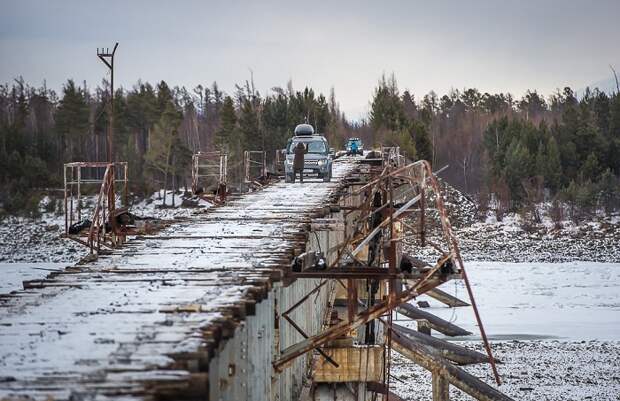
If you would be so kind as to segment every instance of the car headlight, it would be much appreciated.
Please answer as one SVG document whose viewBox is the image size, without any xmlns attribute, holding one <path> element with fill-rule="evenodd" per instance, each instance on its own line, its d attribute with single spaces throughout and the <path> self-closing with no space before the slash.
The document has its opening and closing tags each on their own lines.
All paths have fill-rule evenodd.
<svg viewBox="0 0 620 401">
<path fill-rule="evenodd" d="M 321 166 L 325 165 L 326 164 L 326 160 L 322 159 L 318 161 L 318 165 Z"/>
</svg>

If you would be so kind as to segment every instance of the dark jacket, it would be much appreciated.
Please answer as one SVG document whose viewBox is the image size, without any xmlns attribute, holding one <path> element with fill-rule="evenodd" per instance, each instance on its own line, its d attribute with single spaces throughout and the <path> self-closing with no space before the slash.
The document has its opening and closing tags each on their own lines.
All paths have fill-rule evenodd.
<svg viewBox="0 0 620 401">
<path fill-rule="evenodd" d="M 299 170 L 304 168 L 304 154 L 308 152 L 306 148 L 302 142 L 298 142 L 293 151 L 294 155 L 294 158 L 293 167 L 295 170 Z"/>
</svg>

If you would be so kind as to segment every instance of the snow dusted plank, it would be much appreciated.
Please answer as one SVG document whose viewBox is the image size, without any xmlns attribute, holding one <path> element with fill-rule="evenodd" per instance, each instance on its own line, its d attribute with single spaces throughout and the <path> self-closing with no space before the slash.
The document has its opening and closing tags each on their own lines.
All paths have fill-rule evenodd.
<svg viewBox="0 0 620 401">
<path fill-rule="evenodd" d="M 124 248 L 102 256 L 95 262 L 70 268 L 27 283 L 29 289 L 0 298 L 0 396 L 29 395 L 37 399 L 69 399 L 72 395 L 95 396 L 99 399 L 146 399 L 156 394 L 188 391 L 193 382 L 204 383 L 204 379 L 191 372 L 183 358 L 198 353 L 208 355 L 218 342 L 231 336 L 238 321 L 253 310 L 253 304 L 266 297 L 273 281 L 278 280 L 283 267 L 288 266 L 294 251 L 305 245 L 305 233 L 313 217 L 324 214 L 326 201 L 335 195 L 345 176 L 354 168 L 354 163 L 347 160 L 334 163 L 333 182 L 324 184 L 321 180 L 309 180 L 304 183 L 287 184 L 280 182 L 233 200 L 226 205 L 205 212 L 198 210 L 190 220 L 173 224 L 156 236 L 137 237 Z"/>
</svg>

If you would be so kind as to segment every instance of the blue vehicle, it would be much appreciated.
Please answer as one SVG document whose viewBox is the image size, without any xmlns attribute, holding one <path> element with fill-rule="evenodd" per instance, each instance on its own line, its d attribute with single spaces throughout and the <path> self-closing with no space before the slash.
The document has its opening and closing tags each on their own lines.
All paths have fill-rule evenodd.
<svg viewBox="0 0 620 401">
<path fill-rule="evenodd" d="M 347 153 L 347 155 L 355 155 L 357 154 L 362 155 L 363 153 L 363 144 L 360 138 L 349 138 L 345 147 L 345 149 Z"/>
</svg>

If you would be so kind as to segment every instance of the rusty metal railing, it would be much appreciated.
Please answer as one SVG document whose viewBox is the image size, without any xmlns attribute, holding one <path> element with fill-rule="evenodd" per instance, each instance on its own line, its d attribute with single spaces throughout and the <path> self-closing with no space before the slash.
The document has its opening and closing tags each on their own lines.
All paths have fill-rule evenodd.
<svg viewBox="0 0 620 401">
<path fill-rule="evenodd" d="M 113 247 L 124 242 L 125 235 L 116 227 L 117 196 L 116 187 L 121 186 L 120 200 L 123 207 L 128 207 L 128 162 L 72 162 L 64 164 L 64 200 L 65 236 L 89 247 L 92 253 L 98 253 L 102 245 Z M 83 192 L 89 187 L 99 186 L 98 196 L 93 211 L 89 214 L 90 219 L 84 219 L 85 208 L 82 203 L 85 199 Z M 88 227 L 88 233 L 84 236 L 82 232 Z"/>
<path fill-rule="evenodd" d="M 221 203 L 225 202 L 227 191 L 228 161 L 228 154 L 216 151 L 214 152 L 198 152 L 192 156 L 192 189 L 193 193 L 209 199 L 209 200 Z M 206 192 L 213 192 L 211 194 Z"/>
</svg>

